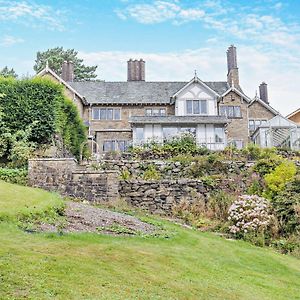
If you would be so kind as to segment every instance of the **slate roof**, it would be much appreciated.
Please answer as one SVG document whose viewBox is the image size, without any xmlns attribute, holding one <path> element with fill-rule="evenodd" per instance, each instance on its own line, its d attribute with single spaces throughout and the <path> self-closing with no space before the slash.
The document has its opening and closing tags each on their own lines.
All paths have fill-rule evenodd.
<svg viewBox="0 0 300 300">
<path fill-rule="evenodd" d="M 166 124 L 179 124 L 177 123 L 185 124 L 189 124 L 193 123 L 200 124 L 225 124 L 230 122 L 230 121 L 227 117 L 218 115 L 214 116 L 177 116 L 174 115 L 170 116 L 131 116 L 129 119 L 129 123 L 133 123 L 136 124 L 138 123 L 143 124 L 147 124 L 147 123 L 151 124 L 155 123 Z"/>
<path fill-rule="evenodd" d="M 141 81 L 121 82 L 107 82 L 103 81 L 97 82 L 68 82 L 68 84 L 74 88 L 77 92 L 84 96 L 87 102 L 91 104 L 141 104 L 139 103 L 148 104 L 170 104 L 170 97 L 174 95 L 178 91 L 185 86 L 189 82 L 145 82 Z M 222 95 L 228 88 L 227 82 L 205 82 L 210 88 L 220 95 Z"/>
</svg>

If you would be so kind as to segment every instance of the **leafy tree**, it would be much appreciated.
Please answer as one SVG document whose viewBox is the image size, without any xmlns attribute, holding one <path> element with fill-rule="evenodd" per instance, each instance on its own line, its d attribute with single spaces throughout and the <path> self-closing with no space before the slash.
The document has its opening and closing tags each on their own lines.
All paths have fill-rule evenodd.
<svg viewBox="0 0 300 300">
<path fill-rule="evenodd" d="M 61 75 L 62 69 L 62 65 L 64 61 L 72 61 L 74 65 L 74 79 L 78 81 L 85 80 L 94 80 L 97 76 L 95 73 L 97 66 L 85 66 L 83 63 L 83 59 L 77 58 L 78 52 L 73 49 L 68 49 L 64 50 L 63 47 L 56 47 L 43 52 L 37 52 L 37 56 L 35 61 L 34 70 L 38 73 L 46 66 L 46 62 L 48 61 L 49 67 L 55 72 L 59 75 Z"/>
<path fill-rule="evenodd" d="M 6 65 L 1 71 L 0 69 L 0 76 L 6 77 L 10 77 L 17 78 L 18 76 L 13 68 L 9 69 Z"/>
</svg>

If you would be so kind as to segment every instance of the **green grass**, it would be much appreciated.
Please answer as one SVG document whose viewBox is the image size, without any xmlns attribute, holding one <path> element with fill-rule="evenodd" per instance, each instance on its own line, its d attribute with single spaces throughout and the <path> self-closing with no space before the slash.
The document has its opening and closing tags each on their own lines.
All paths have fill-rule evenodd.
<svg viewBox="0 0 300 300">
<path fill-rule="evenodd" d="M 278 254 L 271 250 L 255 247 L 245 242 L 226 240 L 215 235 L 182 228 L 169 222 L 161 221 L 168 230 L 175 232 L 172 238 L 117 237 L 93 234 L 72 234 L 60 236 L 55 234 L 28 234 L 23 232 L 12 223 L 4 222 L 0 223 L 0 299 L 131 299 L 260 299 L 300 299 L 300 261 L 295 258 Z M 34 191 L 28 188 L 28 196 Z M 46 194 L 41 200 L 47 199 Z M 5 194 L 0 187 L 0 193 Z M 36 203 L 32 206 L 42 205 Z M 12 205 L 14 211 L 16 206 Z"/>
<path fill-rule="evenodd" d="M 63 201 L 61 197 L 53 193 L 49 193 L 43 190 L 39 189 L 34 189 L 18 185 L 7 183 L 0 180 L 0 220 L 11 220 L 32 215 L 48 213 L 52 210 L 58 209 L 63 206 Z"/>
</svg>

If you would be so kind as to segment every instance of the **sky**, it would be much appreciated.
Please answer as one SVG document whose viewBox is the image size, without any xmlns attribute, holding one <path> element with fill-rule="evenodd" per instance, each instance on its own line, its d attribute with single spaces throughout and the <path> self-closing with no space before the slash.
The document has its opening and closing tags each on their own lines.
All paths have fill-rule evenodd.
<svg viewBox="0 0 300 300">
<path fill-rule="evenodd" d="M 127 79 L 127 62 L 129 58 L 138 59 L 143 58 L 146 62 L 146 81 L 188 81 L 193 77 L 195 69 L 199 78 L 204 81 L 225 81 L 227 72 L 226 59 L 226 49 L 233 43 L 237 48 L 241 87 L 250 98 L 254 97 L 260 83 L 264 81 L 268 84 L 270 104 L 284 115 L 300 108 L 299 88 L 300 84 L 300 0 L 283 1 L 275 0 L 248 1 L 244 0 L 162 0 L 54 0 L 50 1 L 28 0 L 17 1 L 0 0 L 0 68 L 7 66 L 15 69 L 19 75 L 34 75 L 33 67 L 37 51 L 43 51 L 58 46 L 76 49 L 86 65 L 98 65 L 97 73 L 99 79 L 110 81 L 123 81 Z"/>
</svg>

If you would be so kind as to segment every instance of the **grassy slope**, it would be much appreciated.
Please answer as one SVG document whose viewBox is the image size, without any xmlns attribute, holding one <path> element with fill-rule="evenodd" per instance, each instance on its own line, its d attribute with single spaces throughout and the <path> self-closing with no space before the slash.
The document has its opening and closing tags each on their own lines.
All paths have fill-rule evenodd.
<svg viewBox="0 0 300 300">
<path fill-rule="evenodd" d="M 52 193 L 49 193 L 40 189 L 32 189 L 22 186 L 10 184 L 0 180 L 0 220 L 12 219 L 21 215 L 27 215 L 31 213 L 40 213 L 44 212 L 53 207 L 58 207 L 62 205 L 62 200 L 59 196 Z"/>
<path fill-rule="evenodd" d="M 172 224 L 165 223 L 169 229 L 177 232 L 174 238 L 167 239 L 132 237 L 117 237 L 88 234 L 58 236 L 53 234 L 26 234 L 19 230 L 12 224 L 0 222 L 0 299 L 150 299 L 290 299 L 300 299 L 300 261 L 292 257 L 284 256 L 269 250 L 255 247 L 240 241 L 228 241 L 210 234 L 184 229 Z"/>
</svg>

